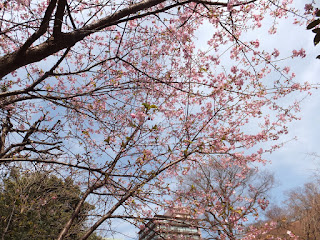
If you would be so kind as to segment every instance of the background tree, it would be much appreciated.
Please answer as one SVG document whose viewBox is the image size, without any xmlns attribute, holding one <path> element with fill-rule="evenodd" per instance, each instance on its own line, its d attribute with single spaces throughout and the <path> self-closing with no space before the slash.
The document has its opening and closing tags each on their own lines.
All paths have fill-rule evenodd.
<svg viewBox="0 0 320 240">
<path fill-rule="evenodd" d="M 268 149 L 259 149 L 259 144 L 277 139 L 288 132 L 287 123 L 296 119 L 296 114 L 299 110 L 299 101 L 278 101 L 292 93 L 310 90 L 310 85 L 294 81 L 294 74 L 281 63 L 278 50 L 267 51 L 261 48 L 258 39 L 241 39 L 246 32 L 261 26 L 262 19 L 270 15 L 274 20 L 270 27 L 270 34 L 275 33 L 277 20 L 297 11 L 289 5 L 290 1 L 266 0 L 234 1 L 188 0 L 184 1 L 158 0 L 129 1 L 43 0 L 13 0 L 0 2 L 0 72 L 1 84 L 0 103 L 1 107 L 0 160 L 2 171 L 8 171 L 18 163 L 26 169 L 41 168 L 52 169 L 78 182 L 83 193 L 72 215 L 66 222 L 58 237 L 62 239 L 68 235 L 88 200 L 96 207 L 96 213 L 92 215 L 92 224 L 80 239 L 87 239 L 97 228 L 112 229 L 112 219 L 123 219 L 137 224 L 166 205 L 171 193 L 167 180 L 186 172 L 198 163 L 209 161 L 218 153 L 227 156 L 225 160 L 244 167 L 250 162 L 263 162 L 262 155 L 266 151 L 271 152 L 279 147 L 276 143 Z M 200 49 L 196 47 L 197 40 L 196 33 L 205 23 L 211 30 L 207 45 Z M 292 57 L 305 57 L 304 49 L 293 50 Z M 246 155 L 243 149 L 251 149 Z"/>
<path fill-rule="evenodd" d="M 258 219 L 260 210 L 259 209 L 265 210 L 268 205 L 268 191 L 272 188 L 274 181 L 273 175 L 269 173 L 258 173 L 256 169 L 241 165 L 241 166 L 229 163 L 225 164 L 223 157 L 220 159 L 218 158 L 200 166 L 191 174 L 182 179 L 183 190 L 179 191 L 179 200 L 184 204 L 191 207 L 200 217 L 199 225 L 205 231 L 204 239 L 241 239 L 247 234 L 247 228 L 246 223 L 250 217 Z"/>
<path fill-rule="evenodd" d="M 320 190 L 318 181 L 311 183 L 307 183 L 301 188 L 299 188 L 289 191 L 288 196 L 288 200 L 286 203 L 288 209 L 289 215 L 289 219 L 293 222 L 298 220 L 300 227 L 301 225 L 302 234 L 298 235 L 305 239 L 316 239 L 320 238 Z"/>
<path fill-rule="evenodd" d="M 267 223 L 272 224 L 274 226 L 268 230 L 256 235 L 257 239 L 293 239 L 301 239 L 305 240 L 318 239 L 320 236 L 319 214 L 320 210 L 320 197 L 319 180 L 316 179 L 312 182 L 307 183 L 300 187 L 294 188 L 285 193 L 286 196 L 283 202 L 279 206 L 275 205 L 269 207 L 265 214 L 266 218 L 264 221 L 259 221 L 254 229 L 259 229 L 259 227 L 263 226 Z"/>
<path fill-rule="evenodd" d="M 7 239 L 55 239 L 63 227 L 65 223 L 71 216 L 76 206 L 80 200 L 81 194 L 79 187 L 75 185 L 70 178 L 64 180 L 60 179 L 53 175 L 46 172 L 34 172 L 30 171 L 21 173 L 16 169 L 11 171 L 10 175 L 2 179 L 0 195 L 0 235 L 2 240 Z M 85 228 L 88 212 L 95 208 L 86 202 L 65 239 L 78 239 Z M 92 235 L 91 239 L 102 239 Z"/>
<path fill-rule="evenodd" d="M 320 209 L 320 190 L 319 185 L 317 180 L 313 182 L 307 183 L 302 187 L 296 188 L 289 191 L 283 205 L 284 210 L 280 211 L 282 212 L 281 216 L 276 216 L 270 217 L 270 214 L 267 214 L 268 220 L 272 220 L 277 222 L 277 228 L 273 231 L 271 233 L 276 236 L 281 236 L 285 235 L 288 230 L 297 235 L 301 239 L 307 240 L 316 239 L 320 238 L 320 221 L 319 217 Z"/>
</svg>

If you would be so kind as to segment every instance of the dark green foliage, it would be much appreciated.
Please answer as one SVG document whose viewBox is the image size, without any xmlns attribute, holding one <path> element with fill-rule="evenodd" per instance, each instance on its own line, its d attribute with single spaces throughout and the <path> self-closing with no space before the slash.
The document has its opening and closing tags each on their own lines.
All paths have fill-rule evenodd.
<svg viewBox="0 0 320 240">
<path fill-rule="evenodd" d="M 316 27 L 320 24 L 320 10 L 317 10 L 316 15 L 316 17 L 319 17 L 313 21 L 312 22 L 308 24 L 307 28 L 308 30 L 313 29 L 312 32 L 316 34 L 314 38 L 314 45 L 316 46 L 320 41 L 320 29 Z M 317 59 L 320 59 L 320 55 L 319 56 L 318 54 Z"/>
<path fill-rule="evenodd" d="M 320 23 L 320 19 L 317 19 L 313 21 L 309 24 L 308 23 L 307 29 L 309 30 L 315 27 Z"/>
<path fill-rule="evenodd" d="M 39 240 L 44 239 L 56 239 L 59 233 L 72 214 L 76 206 L 80 199 L 81 193 L 79 187 L 74 184 L 71 178 L 63 180 L 55 176 L 37 172 L 20 173 L 14 169 L 9 176 L 2 180 L 0 187 L 0 238 L 14 240 L 35 239 Z M 66 239 L 78 239 L 85 227 L 86 214 L 94 207 L 86 203 L 80 215 L 76 220 Z M 99 239 L 98 237 L 91 239 Z"/>
</svg>

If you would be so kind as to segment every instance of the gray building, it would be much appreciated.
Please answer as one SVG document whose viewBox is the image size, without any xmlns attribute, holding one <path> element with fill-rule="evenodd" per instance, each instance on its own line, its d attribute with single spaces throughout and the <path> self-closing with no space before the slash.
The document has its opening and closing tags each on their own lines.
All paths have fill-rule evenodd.
<svg viewBox="0 0 320 240">
<path fill-rule="evenodd" d="M 157 215 L 145 225 L 145 228 L 139 232 L 139 240 L 200 240 L 201 238 L 200 230 L 196 225 L 194 221 L 191 221 L 190 216 L 187 212 L 181 208 L 175 208 L 172 210 L 170 210 L 163 215 Z"/>
</svg>

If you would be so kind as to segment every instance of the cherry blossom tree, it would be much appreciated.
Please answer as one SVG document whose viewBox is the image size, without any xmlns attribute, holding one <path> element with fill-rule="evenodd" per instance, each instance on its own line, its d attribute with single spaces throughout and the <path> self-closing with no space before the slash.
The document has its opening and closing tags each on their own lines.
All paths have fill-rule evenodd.
<svg viewBox="0 0 320 240">
<path fill-rule="evenodd" d="M 195 215 L 198 215 L 198 224 L 203 230 L 205 234 L 204 239 L 241 239 L 248 234 L 248 227 L 246 223 L 250 217 L 258 219 L 261 210 L 265 210 L 269 203 L 268 196 L 268 191 L 272 188 L 274 181 L 273 175 L 267 172 L 258 173 L 256 169 L 245 165 L 238 166 L 229 161 L 225 162 L 223 158 L 212 159 L 208 164 L 203 164 L 190 174 L 181 178 L 182 186 L 177 192 L 177 199 L 193 209 Z"/>
<path fill-rule="evenodd" d="M 303 13 L 299 14 L 290 4 L 293 0 L 229 0 L 224 1 L 202 0 L 124 0 L 120 1 L 54 0 L 14 0 L 0 2 L 0 98 L 1 110 L 0 157 L 1 171 L 6 171 L 13 166 L 24 168 L 48 168 L 71 178 L 80 185 L 83 194 L 71 217 L 66 223 L 57 239 L 64 239 L 87 200 L 96 207 L 96 214 L 92 215 L 92 224 L 81 238 L 86 239 L 98 228 L 108 229 L 114 219 L 123 219 L 137 224 L 147 218 L 169 201 L 171 192 L 168 181 L 204 162 L 210 161 L 210 156 L 223 155 L 226 162 L 233 162 L 241 167 L 252 162 L 263 162 L 262 154 L 280 147 L 275 145 L 268 149 L 259 149 L 259 143 L 277 139 L 288 131 L 286 124 L 297 118 L 295 114 L 299 109 L 299 101 L 284 104 L 280 100 L 290 94 L 311 89 L 308 83 L 302 84 L 294 80 L 294 73 L 280 61 L 279 50 L 267 51 L 262 49 L 258 39 L 244 39 L 245 32 L 261 27 L 263 18 L 270 16 L 276 20 L 284 18 L 289 14 L 296 16 L 295 22 L 304 21 Z M 208 25 L 212 31 L 205 46 L 197 47 L 197 30 Z M 306 52 L 302 49 L 293 51 L 291 57 L 304 57 Z M 277 20 L 272 22 L 269 33 L 275 33 Z M 245 154 L 245 149 L 250 149 L 250 154 Z"/>
</svg>

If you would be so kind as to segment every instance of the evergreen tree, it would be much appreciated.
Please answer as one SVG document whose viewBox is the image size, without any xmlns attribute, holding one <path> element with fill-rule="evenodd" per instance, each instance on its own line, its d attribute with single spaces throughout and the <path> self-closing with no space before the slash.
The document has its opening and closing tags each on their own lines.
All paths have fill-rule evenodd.
<svg viewBox="0 0 320 240">
<path fill-rule="evenodd" d="M 0 235 L 2 240 L 7 239 L 17 240 L 30 239 L 55 239 L 63 227 L 65 223 L 71 216 L 80 199 L 81 192 L 78 186 L 76 186 L 71 178 L 61 179 L 51 174 L 44 172 L 25 172 L 21 173 L 15 169 L 8 176 L 4 178 L 0 186 Z M 85 228 L 86 214 L 95 207 L 87 203 L 73 225 L 66 239 L 78 239 L 82 232 Z M 100 239 L 96 236 L 92 236 L 92 239 Z"/>
</svg>

